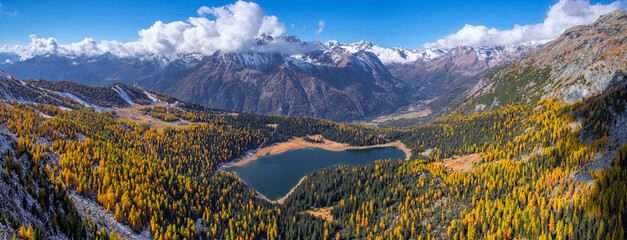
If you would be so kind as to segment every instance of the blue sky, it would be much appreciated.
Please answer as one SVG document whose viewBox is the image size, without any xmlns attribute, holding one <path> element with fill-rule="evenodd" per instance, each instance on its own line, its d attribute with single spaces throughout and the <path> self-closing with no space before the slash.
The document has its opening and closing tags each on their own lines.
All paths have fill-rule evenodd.
<svg viewBox="0 0 627 240">
<path fill-rule="evenodd" d="M 309 41 L 317 39 L 321 41 L 336 40 L 343 42 L 355 42 L 361 40 L 368 40 L 385 47 L 421 48 L 423 44 L 441 39 L 463 28 L 465 24 L 478 25 L 500 29 L 512 29 L 516 24 L 525 25 L 541 23 L 545 19 L 550 6 L 556 4 L 557 0 L 497 1 L 457 1 L 443 0 L 421 1 L 371 1 L 367 0 L 355 1 L 340 0 L 330 1 L 325 0 L 309 1 L 275 1 L 259 0 L 254 2 L 260 5 L 265 11 L 266 15 L 275 15 L 286 27 L 286 34 L 298 35 L 301 39 Z M 28 36 L 34 34 L 41 38 L 54 37 L 59 43 L 64 44 L 81 41 L 87 36 L 99 40 L 116 40 L 122 42 L 138 40 L 138 30 L 150 28 L 158 20 L 166 23 L 174 21 L 185 21 L 190 17 L 198 17 L 197 10 L 200 6 L 217 7 L 232 3 L 235 1 L 210 0 L 168 1 L 160 0 L 146 1 L 124 0 L 103 1 L 39 0 L 0 0 L 0 45 L 28 44 L 30 40 Z M 315 34 L 320 20 L 325 21 L 325 27 L 319 35 Z M 608 4 L 614 1 L 592 0 L 591 4 Z"/>
</svg>

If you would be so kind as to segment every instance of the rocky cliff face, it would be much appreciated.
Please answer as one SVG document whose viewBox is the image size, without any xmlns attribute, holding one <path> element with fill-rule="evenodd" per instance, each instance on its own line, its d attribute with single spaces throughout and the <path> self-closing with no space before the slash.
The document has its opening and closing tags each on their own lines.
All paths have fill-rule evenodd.
<svg viewBox="0 0 627 240">
<path fill-rule="evenodd" d="M 590 25 L 574 27 L 568 30 L 556 40 L 545 46 L 522 61 L 492 71 L 482 77 L 476 85 L 467 92 L 468 96 L 473 101 L 465 106 L 466 110 L 476 111 L 493 109 L 508 103 L 523 101 L 533 101 L 543 98 L 553 97 L 568 102 L 573 102 L 584 98 L 618 84 L 625 84 L 627 73 L 627 11 L 619 10 L 605 15 Z"/>
<path fill-rule="evenodd" d="M 533 54 L 521 64 L 529 65 L 540 68 L 551 66 L 550 80 L 542 88 L 544 97 L 554 97 L 570 102 L 576 101 L 589 96 L 594 93 L 606 89 L 610 84 L 624 81 L 627 74 L 627 11 L 618 10 L 600 17 L 597 21 L 589 25 L 575 27 L 568 30 L 559 38 L 541 50 Z"/>
<path fill-rule="evenodd" d="M 54 183 L 50 181 L 51 166 L 58 165 L 58 156 L 49 154 L 35 159 L 34 154 L 17 138 L 3 126 L 0 126 L 0 166 L 3 170 L 0 174 L 0 239 L 11 239 L 15 237 L 19 238 L 21 227 L 26 235 L 30 235 L 31 239 L 84 239 L 88 237 L 87 226 L 79 216 L 67 193 L 60 183 Z"/>
</svg>

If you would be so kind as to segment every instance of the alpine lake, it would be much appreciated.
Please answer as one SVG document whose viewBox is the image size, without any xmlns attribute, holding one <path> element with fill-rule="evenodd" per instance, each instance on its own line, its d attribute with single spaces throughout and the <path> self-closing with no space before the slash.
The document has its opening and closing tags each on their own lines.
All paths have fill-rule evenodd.
<svg viewBox="0 0 627 240">
<path fill-rule="evenodd" d="M 242 166 L 234 166 L 226 169 L 226 171 L 234 173 L 251 187 L 273 202 L 287 195 L 291 189 L 298 185 L 301 179 L 311 172 L 320 169 L 334 166 L 343 165 L 359 166 L 368 164 L 381 159 L 406 159 L 405 151 L 395 147 L 374 147 L 363 149 L 351 149 L 340 151 L 331 151 L 319 148 L 306 148 L 291 150 L 278 154 L 261 156 L 257 159 Z"/>
</svg>

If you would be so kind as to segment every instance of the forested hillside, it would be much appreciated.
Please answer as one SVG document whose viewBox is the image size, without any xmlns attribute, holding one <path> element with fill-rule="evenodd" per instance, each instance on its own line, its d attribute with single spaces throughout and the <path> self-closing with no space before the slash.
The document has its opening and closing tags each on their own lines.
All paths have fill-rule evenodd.
<svg viewBox="0 0 627 240">
<path fill-rule="evenodd" d="M 456 116 L 410 130 L 411 137 L 402 139 L 418 149 L 430 148 L 429 155 L 410 162 L 384 161 L 365 167 L 342 167 L 320 170 L 310 175 L 285 204 L 290 207 L 303 210 L 310 208 L 334 207 L 331 212 L 336 222 L 343 225 L 342 234 L 358 238 L 403 239 L 599 239 L 623 239 L 625 235 L 625 199 L 627 192 L 625 188 L 627 142 L 617 129 L 624 129 L 625 113 L 627 90 L 624 86 L 605 94 L 570 105 L 561 104 L 550 100 L 543 100 L 536 105 L 510 106 L 496 112 L 466 116 Z M 466 154 L 481 153 L 481 162 L 474 164 L 471 171 L 453 171 L 440 164 L 441 160 L 454 154 Z M 586 175 L 591 175 L 594 181 L 586 182 Z M 598 167 L 604 161 L 609 161 L 605 167 Z M 433 138 L 421 138 L 422 133 Z"/>
<path fill-rule="evenodd" d="M 340 141 L 348 139 L 359 145 L 383 142 L 382 138 L 374 137 L 371 130 L 308 118 L 289 118 L 242 114 L 235 116 L 213 115 L 208 111 L 185 114 L 184 118 L 205 121 L 180 130 L 169 128 L 159 132 L 147 125 L 121 121 L 108 111 L 100 113 L 84 108 L 68 111 L 52 106 L 21 104 L 14 102 L 0 108 L 0 118 L 3 126 L 20 138 L 24 146 L 37 152 L 61 156 L 57 164 L 50 164 L 51 178 L 85 197 L 93 199 L 114 215 L 115 220 L 127 224 L 137 232 L 149 228 L 154 238 L 171 239 L 205 237 L 209 238 L 238 236 L 246 238 L 266 237 L 270 238 L 291 239 L 297 236 L 307 236 L 311 239 L 320 239 L 325 232 L 338 232 L 338 227 L 298 212 L 257 199 L 254 191 L 244 186 L 243 182 L 231 174 L 215 170 L 222 164 L 235 159 L 251 149 L 277 141 L 283 141 L 292 136 L 324 132 L 327 138 Z M 279 124 L 278 130 L 268 127 L 268 123 Z"/>
<path fill-rule="evenodd" d="M 88 108 L 65 110 L 52 106 L 6 102 L 0 109 L 0 122 L 18 141 L 17 146 L 32 155 L 62 194 L 68 189 L 96 202 L 121 222 L 137 232 L 148 229 L 154 239 L 201 238 L 285 239 L 420 238 L 480 239 L 489 238 L 545 238 L 576 239 L 596 237 L 622 239 L 624 235 L 625 168 L 626 140 L 620 131 L 624 131 L 626 87 L 621 87 L 573 104 L 565 104 L 549 99 L 530 104 L 511 105 L 496 111 L 469 115 L 454 114 L 429 124 L 407 130 L 381 129 L 342 124 L 311 118 L 270 116 L 250 114 L 217 114 L 205 109 L 196 110 L 162 107 L 146 107 L 143 112 L 159 118 L 184 119 L 194 123 L 186 128 L 157 130 L 148 125 L 119 120 L 112 112 L 96 112 Z M 414 150 L 411 161 L 386 160 L 362 167 L 335 167 L 312 172 L 283 205 L 269 203 L 257 197 L 255 192 L 233 174 L 218 170 L 221 165 L 236 159 L 250 150 L 294 137 L 321 134 L 326 139 L 358 145 L 368 145 L 400 140 Z M 481 159 L 467 171 L 449 171 L 446 158 L 479 153 Z M 327 221 L 302 213 L 308 209 L 332 206 L 333 221 Z M 58 234 L 53 231 L 41 231 L 43 238 Z M 5 159 L 5 172 L 17 171 L 9 169 Z"/>
</svg>

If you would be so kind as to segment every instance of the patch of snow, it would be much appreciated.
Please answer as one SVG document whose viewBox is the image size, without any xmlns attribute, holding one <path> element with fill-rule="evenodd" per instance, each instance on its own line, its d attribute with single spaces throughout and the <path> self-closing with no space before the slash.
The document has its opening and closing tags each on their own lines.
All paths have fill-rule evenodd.
<svg viewBox="0 0 627 240">
<path fill-rule="evenodd" d="M 419 61 L 427 62 L 447 52 L 447 49 L 407 49 L 400 47 L 389 48 L 381 47 L 370 42 L 366 42 L 362 40 L 360 42 L 348 44 L 344 44 L 337 41 L 329 41 L 324 44 L 330 49 L 336 47 L 342 48 L 351 53 L 355 53 L 362 51 L 374 53 L 380 60 L 384 64 L 410 64 Z"/>
<path fill-rule="evenodd" d="M 113 90 L 117 92 L 121 98 L 127 102 L 127 104 L 132 105 L 136 105 L 136 103 L 132 101 L 125 91 L 125 90 L 120 87 L 120 86 L 117 85 L 113 87 Z"/>
<path fill-rule="evenodd" d="M 368 65 L 363 59 L 354 55 L 350 56 L 351 62 L 352 62 L 360 66 L 361 66 L 362 70 L 366 71 L 364 72 L 369 72 Z"/>
<path fill-rule="evenodd" d="M 400 64 L 409 64 L 414 63 L 420 61 L 426 62 L 431 60 L 445 53 L 445 50 L 436 49 L 414 50 L 410 50 L 402 48 L 385 48 L 374 45 L 371 49 L 365 50 L 374 53 L 380 59 L 382 63 L 387 64 L 391 64 L 395 63 Z"/>
<path fill-rule="evenodd" d="M 262 68 L 261 67 L 270 63 L 272 59 L 265 54 L 252 53 L 248 54 L 237 54 L 238 58 L 237 58 L 243 66 L 254 67 L 258 69 Z"/>
<path fill-rule="evenodd" d="M 481 61 L 485 61 L 490 53 L 488 49 L 482 48 L 474 48 L 475 51 L 477 55 L 477 59 Z"/>
<path fill-rule="evenodd" d="M 71 93 L 64 92 L 58 91 L 51 91 L 58 94 L 69 98 L 77 102 L 86 107 L 93 107 L 95 110 L 100 112 L 105 111 L 109 111 L 113 109 L 111 108 L 104 107 L 89 103 L 83 100 L 75 95 Z"/>
<path fill-rule="evenodd" d="M 303 55 L 293 55 L 285 58 L 286 67 L 289 67 L 289 65 L 292 65 L 297 67 L 307 72 L 308 72 L 320 65 L 318 64 L 314 64 L 310 61 L 305 60 Z"/>
<path fill-rule="evenodd" d="M 152 103 L 154 103 L 158 101 L 157 98 L 156 98 L 151 94 L 144 90 L 145 91 L 143 91 L 145 95 L 149 98 Z"/>
<path fill-rule="evenodd" d="M 176 61 L 180 62 L 179 66 L 186 68 L 190 68 L 196 63 L 201 60 L 204 55 L 197 53 L 193 53 L 189 54 L 185 54 L 163 55 L 157 54 L 153 55 L 149 55 L 139 58 L 139 62 L 143 64 L 149 63 L 159 68 L 164 68 L 170 64 Z"/>
<path fill-rule="evenodd" d="M 84 101 L 80 98 L 71 93 L 64 92 L 58 91 L 53 91 L 58 94 L 69 98 L 85 106 L 89 107 L 93 107 L 94 106 Z"/>
</svg>

